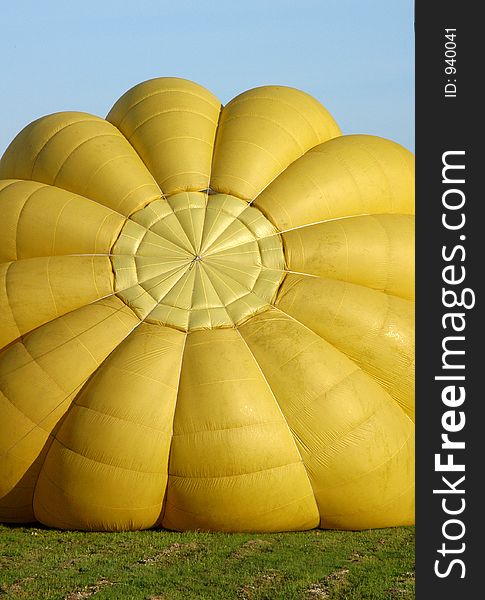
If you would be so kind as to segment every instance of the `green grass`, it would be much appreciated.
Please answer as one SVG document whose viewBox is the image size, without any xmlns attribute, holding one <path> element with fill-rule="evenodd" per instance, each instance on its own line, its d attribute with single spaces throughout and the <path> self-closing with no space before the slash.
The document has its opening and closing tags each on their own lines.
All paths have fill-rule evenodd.
<svg viewBox="0 0 485 600">
<path fill-rule="evenodd" d="M 129 600 L 246 599 L 250 600 L 315 599 L 369 600 L 414 599 L 414 527 L 407 527 L 358 532 L 318 531 L 271 534 L 214 534 L 199 532 L 179 533 L 153 530 L 140 532 L 103 533 L 66 532 L 35 527 L 9 527 L 0 525 L 0 600 L 10 598 L 82 600 L 87 598 Z"/>
</svg>

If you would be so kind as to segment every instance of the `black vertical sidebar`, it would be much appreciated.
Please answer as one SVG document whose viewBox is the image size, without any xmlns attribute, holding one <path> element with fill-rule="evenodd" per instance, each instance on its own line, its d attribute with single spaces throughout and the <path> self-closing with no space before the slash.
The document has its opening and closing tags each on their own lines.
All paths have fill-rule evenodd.
<svg viewBox="0 0 485 600">
<path fill-rule="evenodd" d="M 485 431 L 482 408 L 485 402 L 481 377 L 485 372 L 485 336 L 482 281 L 485 276 L 485 193 L 479 184 L 485 175 L 485 147 L 478 145 L 484 130 L 483 108 L 479 114 L 478 105 L 483 103 L 481 64 L 485 57 L 483 24 L 479 19 L 477 3 L 443 0 L 439 2 L 416 0 L 415 21 L 416 47 L 416 271 L 416 353 L 417 365 L 416 388 L 417 415 L 416 568 L 416 595 L 418 599 L 465 600 L 484 596 L 482 580 L 484 574 L 482 536 L 485 513 Z"/>
</svg>

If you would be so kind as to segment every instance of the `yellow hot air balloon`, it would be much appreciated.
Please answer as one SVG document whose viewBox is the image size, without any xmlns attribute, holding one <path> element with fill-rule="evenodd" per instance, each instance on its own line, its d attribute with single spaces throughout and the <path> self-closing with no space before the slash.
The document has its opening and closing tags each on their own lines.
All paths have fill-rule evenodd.
<svg viewBox="0 0 485 600">
<path fill-rule="evenodd" d="M 51 527 L 90 530 L 127 530 L 160 526 L 174 530 L 275 531 L 327 528 L 356 529 L 411 524 L 414 518 L 413 329 L 413 155 L 394 142 L 368 135 L 342 135 L 331 115 L 310 95 L 289 87 L 265 86 L 244 92 L 224 107 L 208 90 L 185 79 L 159 78 L 136 85 L 118 100 L 105 120 L 87 113 L 58 112 L 31 123 L 14 139 L 0 162 L 1 341 L 0 366 L 0 521 L 9 522 L 39 521 Z"/>
</svg>

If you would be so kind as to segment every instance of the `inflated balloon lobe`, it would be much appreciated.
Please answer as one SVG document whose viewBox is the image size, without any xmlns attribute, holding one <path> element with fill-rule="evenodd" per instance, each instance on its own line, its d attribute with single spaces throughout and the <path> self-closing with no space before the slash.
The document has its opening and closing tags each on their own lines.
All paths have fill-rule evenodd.
<svg viewBox="0 0 485 600">
<path fill-rule="evenodd" d="M 321 528 L 358 529 L 412 524 L 414 520 L 414 169 L 413 154 L 392 141 L 368 135 L 342 135 L 334 119 L 318 101 L 302 91 L 282 86 L 264 86 L 244 92 L 223 107 L 213 94 L 196 83 L 176 78 L 156 78 L 133 87 L 117 101 L 105 119 L 82 112 L 60 112 L 36 120 L 19 133 L 0 160 L 0 520 L 4 522 L 39 522 L 55 528 L 109 531 L 134 530 L 157 526 L 175 530 L 282 531 Z"/>
</svg>

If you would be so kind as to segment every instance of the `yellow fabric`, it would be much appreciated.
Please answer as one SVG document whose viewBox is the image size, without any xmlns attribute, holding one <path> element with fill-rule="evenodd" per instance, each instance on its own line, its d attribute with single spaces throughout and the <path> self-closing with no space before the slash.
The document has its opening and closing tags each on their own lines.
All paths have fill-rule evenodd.
<svg viewBox="0 0 485 600">
<path fill-rule="evenodd" d="M 161 77 L 135 86 L 117 101 L 106 120 L 84 113 L 59 113 L 38 119 L 17 135 L 0 162 L 0 520 L 14 522 L 39 521 L 52 527 L 116 531 L 160 526 L 175 530 L 280 531 L 325 527 L 352 529 L 409 524 L 414 520 L 414 258 L 414 182 L 412 154 L 392 141 L 365 135 L 342 136 L 333 118 L 318 102 L 303 92 L 282 86 L 266 86 L 245 92 L 223 107 L 213 94 L 191 81 Z"/>
<path fill-rule="evenodd" d="M 209 188 L 212 154 L 221 105 L 218 99 L 206 89 L 190 81 L 177 78 L 157 78 L 139 84 L 124 94 L 113 107 L 108 115 L 106 120 L 117 126 L 145 163 L 165 195 L 183 191 L 196 191 Z"/>
<path fill-rule="evenodd" d="M 409 151 L 392 141 L 368 135 L 350 135 L 339 137 L 313 148 L 293 163 L 268 187 L 257 198 L 254 204 L 270 217 L 280 231 L 307 224 L 359 214 L 414 214 L 414 157 Z M 305 197 L 305 202 L 297 202 L 300 197 Z"/>
<path fill-rule="evenodd" d="M 200 528 L 204 529 L 272 531 L 276 529 L 307 529 L 318 525 L 318 513 L 311 487 L 297 447 L 277 402 L 255 358 L 236 329 L 216 329 L 190 334 L 187 339 L 174 422 L 167 504 L 162 524 L 171 529 Z M 234 501 L 239 497 L 248 501 Z M 207 460 L 211 455 L 218 460 Z"/>
<path fill-rule="evenodd" d="M 234 195 L 249 200 L 254 198 L 276 177 L 288 166 L 307 151 L 323 142 L 340 135 L 340 129 L 326 109 L 309 95 L 291 88 L 279 86 L 263 86 L 245 92 L 235 98 L 222 110 L 215 145 L 210 185 L 213 190 Z"/>
<path fill-rule="evenodd" d="M 2 475 L 0 488 L 2 519 L 19 521 L 31 520 L 34 514 L 33 495 L 38 475 L 58 424 L 88 379 L 118 345 L 137 325 L 139 321 L 126 305 L 119 299 L 112 297 L 71 312 L 48 323 L 14 342 L 2 352 L 0 360 L 0 394 L 2 433 L 0 449 L 2 456 Z M 12 496 L 20 494 L 22 503 L 12 502 Z"/>
<path fill-rule="evenodd" d="M 274 227 L 256 208 L 250 207 L 243 200 L 227 195 L 217 194 L 208 196 L 199 192 L 185 192 L 153 203 L 135 214 L 126 222 L 112 251 L 112 260 L 115 277 L 115 290 L 143 321 L 173 326 L 184 331 L 235 325 L 268 305 L 273 299 L 284 275 L 284 257 L 280 237 Z"/>
<path fill-rule="evenodd" d="M 36 517 L 48 525 L 74 528 L 107 530 L 149 528 L 160 515 L 166 486 L 173 417 L 185 334 L 170 328 L 141 324 L 107 359 L 74 401 L 53 442 L 37 483 L 34 501 Z"/>
<path fill-rule="evenodd" d="M 282 285 L 275 306 L 293 317 L 348 356 L 365 371 L 374 377 L 399 404 L 414 422 L 414 309 L 413 302 L 344 281 L 289 274 Z"/>
<path fill-rule="evenodd" d="M 162 195 L 153 178 L 130 144 L 117 128 L 101 118 L 84 113 L 72 112 L 62 112 L 40 118 L 24 128 L 7 149 L 0 163 L 0 179 L 24 179 L 45 183 L 87 197 L 124 215 L 128 215 Z"/>
<path fill-rule="evenodd" d="M 277 309 L 270 309 L 263 314 L 256 316 L 240 328 L 241 333 L 264 373 L 294 435 L 308 473 L 319 509 L 322 527 L 357 529 L 409 523 L 412 514 L 413 494 L 412 452 L 413 448 L 413 423 L 381 387 L 352 361 L 312 331 Z"/>
<path fill-rule="evenodd" d="M 41 257 L 0 264 L 0 318 L 4 324 L 0 333 L 0 342 L 3 347 L 15 339 L 39 326 L 85 305 L 111 294 L 112 286 L 112 273 L 109 258 L 105 256 L 89 256 L 75 255 L 65 256 Z M 13 334 L 7 335 L 10 329 Z"/>
<path fill-rule="evenodd" d="M 314 225 L 293 229 L 282 234 L 285 247 L 287 264 L 290 270 L 326 278 L 342 280 L 358 284 L 408 299 L 414 299 L 414 215 L 378 215 L 363 215 L 321 222 Z"/>
</svg>

